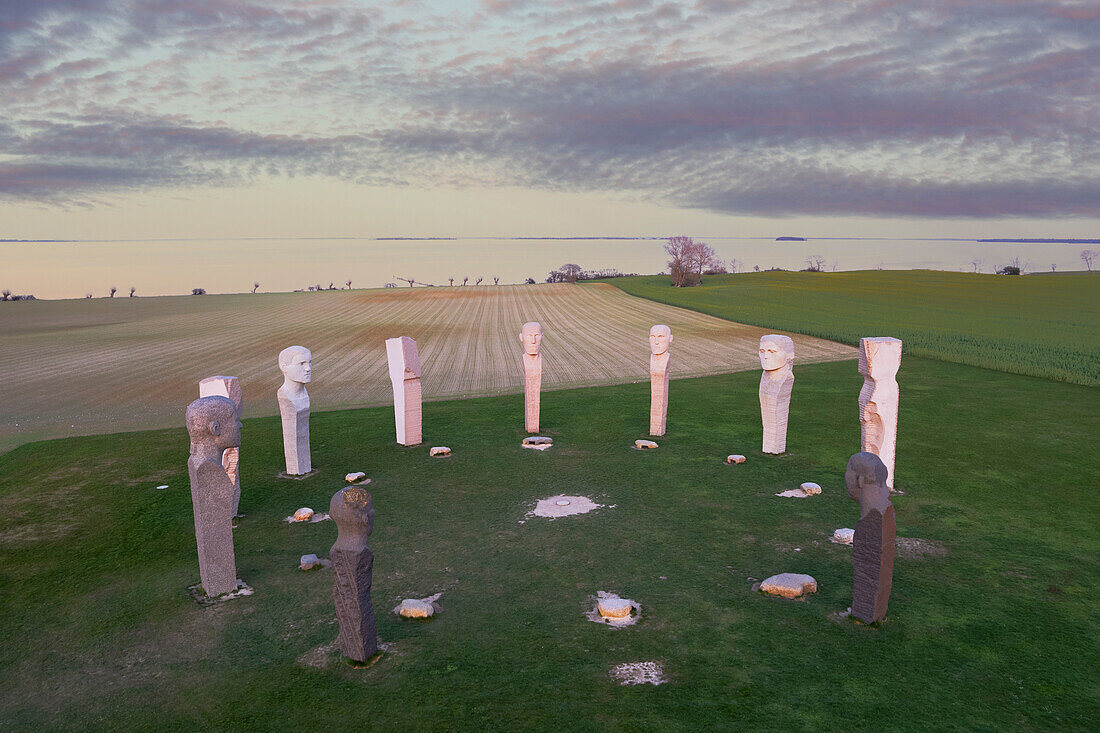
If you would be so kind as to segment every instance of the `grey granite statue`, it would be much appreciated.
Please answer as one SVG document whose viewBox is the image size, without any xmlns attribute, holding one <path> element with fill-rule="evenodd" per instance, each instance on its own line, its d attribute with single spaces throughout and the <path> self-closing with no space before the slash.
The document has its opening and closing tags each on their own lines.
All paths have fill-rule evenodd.
<svg viewBox="0 0 1100 733">
<path fill-rule="evenodd" d="M 233 400 L 237 408 L 238 421 L 243 415 L 243 392 L 238 378 L 233 376 L 212 376 L 199 381 L 199 397 L 214 396 L 223 396 Z M 225 450 L 222 457 L 222 464 L 234 486 L 234 494 L 232 502 L 232 516 L 237 517 L 239 513 L 239 505 L 241 493 L 239 469 L 239 448 L 234 447 Z"/>
<path fill-rule="evenodd" d="M 281 351 L 278 357 L 279 366 L 284 375 L 284 382 L 277 392 L 282 425 L 286 473 L 290 475 L 303 475 L 312 472 L 309 429 L 310 401 L 305 385 L 311 381 L 312 366 L 310 350 L 300 346 L 291 346 Z"/>
<path fill-rule="evenodd" d="M 219 396 L 210 396 L 194 400 L 186 410 L 186 424 L 191 443 L 188 464 L 202 588 L 206 595 L 213 597 L 234 591 L 238 588 L 235 564 L 231 519 L 234 485 L 222 464 L 223 453 L 226 449 L 240 446 L 241 428 L 236 405 L 230 398 Z"/>
<path fill-rule="evenodd" d="M 370 593 L 372 581 L 373 556 L 370 551 L 368 540 L 373 530 L 374 516 L 371 495 L 360 486 L 348 486 L 337 492 L 330 502 L 330 515 L 337 525 L 338 537 L 329 554 L 334 574 L 334 598 L 339 626 L 338 642 L 344 656 L 356 662 L 365 662 L 379 651 L 374 614 Z"/>
<path fill-rule="evenodd" d="M 896 526 L 895 511 L 890 501 L 887 480 L 888 471 L 881 459 L 873 453 L 861 452 L 852 456 L 847 464 L 845 480 L 850 498 L 860 503 L 861 517 L 856 525 L 853 543 L 853 586 L 852 615 L 867 623 L 879 622 L 885 617 L 892 586 L 892 575 L 895 552 Z"/>
</svg>

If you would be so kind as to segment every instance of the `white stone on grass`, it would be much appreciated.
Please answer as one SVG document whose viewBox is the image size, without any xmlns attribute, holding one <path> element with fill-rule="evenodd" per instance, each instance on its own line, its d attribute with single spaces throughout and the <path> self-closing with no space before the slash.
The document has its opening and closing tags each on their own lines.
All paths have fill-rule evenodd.
<svg viewBox="0 0 1100 733">
<path fill-rule="evenodd" d="M 819 484 L 812 482 L 805 482 L 800 485 L 800 488 L 807 496 L 812 495 L 820 494 L 822 490 Z"/>
<path fill-rule="evenodd" d="M 603 618 L 620 619 L 630 616 L 632 605 L 630 600 L 617 597 L 608 597 L 597 600 L 597 607 L 600 614 Z"/>
<path fill-rule="evenodd" d="M 348 483 L 354 483 L 359 481 L 366 477 L 365 472 L 353 472 L 346 474 L 345 479 Z"/>
<path fill-rule="evenodd" d="M 855 530 L 850 528 L 841 528 L 835 530 L 832 536 L 831 541 L 835 543 L 850 545 L 853 543 L 854 539 Z"/>
<path fill-rule="evenodd" d="M 620 628 L 636 624 L 640 618 L 641 606 L 631 599 L 621 598 L 618 594 L 602 591 L 598 591 L 594 600 L 589 596 L 589 601 L 595 600 L 595 605 L 585 613 L 587 620 L 616 628 Z"/>
<path fill-rule="evenodd" d="M 314 516 L 314 512 L 311 508 L 303 507 L 294 512 L 293 516 L 293 520 L 297 522 L 303 522 L 308 521 Z"/>
<path fill-rule="evenodd" d="M 323 567 L 323 561 L 315 554 L 301 555 L 299 569 L 305 571 L 320 567 Z"/>
<path fill-rule="evenodd" d="M 760 591 L 768 594 L 777 595 L 790 599 L 796 598 L 808 593 L 816 593 L 818 589 L 816 580 L 811 576 L 805 574 L 783 573 L 766 578 L 760 585 Z"/>
<path fill-rule="evenodd" d="M 536 516 L 554 518 L 589 512 L 602 506 L 583 496 L 570 496 L 558 495 L 538 501 L 534 510 L 526 516 Z"/>
<path fill-rule="evenodd" d="M 522 440 L 522 447 L 537 450 L 546 450 L 552 447 L 553 442 L 551 438 L 543 436 L 530 436 Z"/>
<path fill-rule="evenodd" d="M 445 457 L 451 455 L 451 448 L 444 446 L 436 446 L 431 448 L 430 449 L 430 457 L 434 457 L 441 456 Z"/>
<path fill-rule="evenodd" d="M 399 606 L 397 611 L 398 615 L 407 618 L 426 618 L 431 617 L 434 613 L 434 609 L 431 603 L 416 599 L 404 599 Z"/>
<path fill-rule="evenodd" d="M 621 685 L 633 685 L 646 684 L 659 685 L 667 682 L 664 676 L 663 667 L 660 662 L 651 661 L 618 664 L 610 669 L 610 676 Z"/>
<path fill-rule="evenodd" d="M 658 448 L 658 444 L 653 441 L 641 439 L 635 441 L 634 448 L 640 450 L 650 449 L 654 449 Z"/>
<path fill-rule="evenodd" d="M 736 454 L 732 454 L 727 456 L 726 461 L 727 464 L 740 464 L 745 463 L 747 459 L 744 455 Z"/>
</svg>

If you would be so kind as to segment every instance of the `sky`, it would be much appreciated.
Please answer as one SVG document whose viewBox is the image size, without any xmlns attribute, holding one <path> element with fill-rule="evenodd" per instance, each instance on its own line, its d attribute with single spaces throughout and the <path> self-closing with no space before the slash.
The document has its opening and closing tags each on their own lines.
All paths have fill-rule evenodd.
<svg viewBox="0 0 1100 733">
<path fill-rule="evenodd" d="M 350 236 L 669 235 L 955 236 L 1100 237 L 1100 3 L 1095 0 L 755 0 L 536 2 L 522 0 L 354 2 L 350 0 L 0 0 L 0 238 L 106 239 L 271 236 Z"/>
</svg>

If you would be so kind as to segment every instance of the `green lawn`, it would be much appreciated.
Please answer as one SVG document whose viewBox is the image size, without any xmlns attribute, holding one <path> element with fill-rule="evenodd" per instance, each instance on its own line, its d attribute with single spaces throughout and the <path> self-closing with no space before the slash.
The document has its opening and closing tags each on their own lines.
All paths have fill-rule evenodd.
<svg viewBox="0 0 1100 733">
<path fill-rule="evenodd" d="M 1100 276 L 1089 272 L 1067 273 L 1054 277 L 1019 277 L 930 271 L 867 271 L 834 273 L 769 272 L 706 276 L 701 287 L 672 288 L 668 276 L 631 277 L 607 281 L 632 294 L 748 324 L 793 331 L 854 344 L 863 336 L 895 336 L 905 341 L 905 353 L 1080 384 L 1100 385 Z"/>
<path fill-rule="evenodd" d="M 186 467 L 187 438 L 182 429 L 76 438 L 26 445 L 1 456 L 0 615 L 8 642 L 0 653 L 0 729 L 510 730 L 1094 730 L 1100 703 L 1093 661 L 1099 657 L 1100 468 L 1094 458 L 1100 402 L 1095 389 L 909 356 L 903 362 L 896 500 L 899 537 L 923 539 L 930 553 L 898 556 L 889 616 L 879 629 L 835 618 L 851 601 L 851 549 L 826 541 L 835 528 L 854 525 L 859 513 L 841 485 L 846 460 L 859 446 L 856 400 L 861 381 L 851 361 L 797 367 L 787 456 L 761 455 L 756 372 L 673 382 L 668 434 L 651 453 L 629 448 L 648 425 L 647 384 L 552 392 L 543 397 L 543 425 L 557 444 L 547 453 L 521 450 L 521 395 L 425 404 L 425 445 L 407 449 L 392 444 L 392 409 L 380 408 L 314 414 L 311 429 L 318 476 L 299 482 L 276 479 L 282 454 L 277 418 L 246 420 L 241 460 L 244 518 L 235 533 L 239 575 L 255 587 L 255 595 L 203 609 L 186 595 L 198 576 Z M 374 605 L 387 654 L 371 669 L 353 670 L 338 658 L 330 571 L 298 572 L 299 554 L 326 555 L 336 533 L 332 522 L 289 526 L 280 520 L 302 505 L 324 510 L 346 471 L 367 470 L 376 507 Z M 640 624 L 616 631 L 586 621 L 587 599 L 599 590 L 616 591 L 642 604 Z M 754 594 L 751 580 L 786 571 L 811 573 L 821 592 L 800 603 Z M 550 520 L 523 517 L 539 498 L 559 493 L 584 494 L 607 506 L 589 515 Z M 660 660 L 671 681 L 663 686 L 618 687 L 607 674 L 614 663 Z M 440 592 L 444 613 L 430 622 L 403 622 L 390 612 L 400 599 Z M 810 479 L 825 487 L 822 496 L 798 501 L 772 495 Z M 429 445 L 452 446 L 450 459 L 428 459 Z M 733 451 L 750 457 L 741 467 L 721 463 Z"/>
</svg>

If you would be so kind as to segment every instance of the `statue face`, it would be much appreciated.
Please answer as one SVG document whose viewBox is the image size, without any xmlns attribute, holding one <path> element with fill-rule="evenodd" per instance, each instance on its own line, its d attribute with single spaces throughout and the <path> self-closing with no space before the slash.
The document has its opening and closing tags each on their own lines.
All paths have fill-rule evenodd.
<svg viewBox="0 0 1100 733">
<path fill-rule="evenodd" d="M 766 336 L 760 339 L 759 354 L 761 366 L 765 371 L 772 371 L 783 368 L 793 360 L 793 348 L 789 349 L 782 339 L 784 337 Z"/>
<path fill-rule="evenodd" d="M 234 416 L 233 418 L 216 423 L 219 429 L 216 435 L 216 443 L 218 447 L 224 449 L 228 448 L 239 447 L 241 443 L 241 433 L 242 423 Z"/>
<path fill-rule="evenodd" d="M 660 355 L 666 353 L 673 338 L 669 327 L 664 325 L 656 325 L 651 328 L 649 336 L 649 341 L 652 355 Z"/>
<path fill-rule="evenodd" d="M 280 367 L 287 379 L 291 381 L 306 384 L 310 382 L 312 369 L 311 352 L 303 347 L 290 347 L 281 353 L 279 361 Z"/>
<path fill-rule="evenodd" d="M 535 322 L 528 322 L 523 325 L 520 334 L 520 339 L 526 354 L 534 356 L 539 354 L 542 337 L 541 327 L 539 323 Z"/>
</svg>

